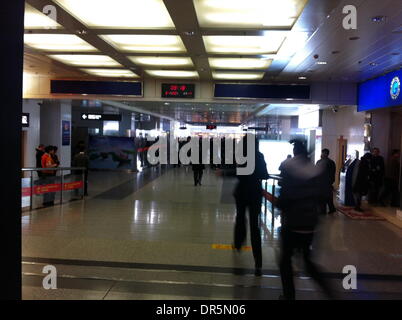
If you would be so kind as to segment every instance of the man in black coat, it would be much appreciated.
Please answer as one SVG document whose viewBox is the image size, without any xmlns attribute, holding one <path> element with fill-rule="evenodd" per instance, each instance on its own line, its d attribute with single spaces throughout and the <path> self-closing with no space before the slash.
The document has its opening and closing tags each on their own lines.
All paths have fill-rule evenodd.
<svg viewBox="0 0 402 320">
<path fill-rule="evenodd" d="M 42 157 L 45 153 L 45 146 L 42 144 L 40 144 L 36 149 L 36 168 L 42 168 Z M 42 177 L 43 176 L 42 171 L 37 171 L 38 177 Z"/>
<path fill-rule="evenodd" d="M 321 159 L 317 161 L 316 165 L 320 168 L 321 172 L 321 178 L 322 188 L 324 188 L 326 193 L 326 197 L 321 206 L 321 212 L 324 216 L 327 212 L 327 204 L 329 208 L 329 214 L 335 213 L 336 209 L 333 202 L 333 183 L 335 182 L 336 166 L 335 162 L 329 158 L 330 151 L 327 149 L 323 149 L 321 155 Z"/>
<path fill-rule="evenodd" d="M 378 201 L 380 191 L 383 185 L 385 173 L 385 165 L 384 158 L 380 154 L 379 148 L 373 148 L 372 153 L 372 157 L 370 163 L 370 183 L 368 195 L 368 202 L 375 205 Z"/>
<path fill-rule="evenodd" d="M 280 269 L 283 291 L 283 298 L 287 300 L 295 300 L 295 290 L 293 277 L 292 258 L 295 249 L 300 249 L 303 254 L 306 270 L 311 276 L 322 288 L 328 297 L 333 297 L 332 292 L 328 284 L 321 276 L 321 272 L 311 259 L 311 247 L 314 235 L 318 222 L 319 217 L 318 206 L 327 195 L 325 191 L 321 187 L 321 169 L 313 164 L 308 157 L 307 150 L 303 141 L 293 140 L 294 148 L 294 157 L 283 162 L 281 169 L 281 190 L 278 202 L 278 206 L 281 210 L 281 223 L 280 238 L 281 244 Z"/>
</svg>

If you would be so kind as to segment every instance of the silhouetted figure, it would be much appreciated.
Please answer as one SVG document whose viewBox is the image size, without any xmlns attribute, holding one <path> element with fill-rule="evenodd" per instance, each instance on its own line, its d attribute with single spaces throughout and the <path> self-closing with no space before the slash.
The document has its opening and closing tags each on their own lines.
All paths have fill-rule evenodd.
<svg viewBox="0 0 402 320">
<path fill-rule="evenodd" d="M 42 144 L 40 144 L 36 149 L 36 168 L 42 168 L 42 156 L 44 155 L 45 151 L 45 146 Z M 37 171 L 38 177 L 43 177 L 43 175 L 42 171 Z"/>
<path fill-rule="evenodd" d="M 382 187 L 384 180 L 385 171 L 385 167 L 384 158 L 380 154 L 379 148 L 373 148 L 372 153 L 372 157 L 370 161 L 370 185 L 368 195 L 368 202 L 371 204 L 376 204 L 378 201 L 379 193 Z"/>
<path fill-rule="evenodd" d="M 320 169 L 311 162 L 307 155 L 307 150 L 302 141 L 293 140 L 294 148 L 294 157 L 285 161 L 282 166 L 281 176 L 282 180 L 281 184 L 282 186 L 280 196 L 278 200 L 278 207 L 282 210 L 281 215 L 281 226 L 280 237 L 281 243 L 280 268 L 284 300 L 295 300 L 295 290 L 293 277 L 292 258 L 295 249 L 301 249 L 303 256 L 307 273 L 318 283 L 329 297 L 333 297 L 331 291 L 328 285 L 320 275 L 320 269 L 311 261 L 311 247 L 313 240 L 315 230 L 318 223 L 318 205 L 325 195 L 320 188 L 319 180 L 320 178 Z"/>
<path fill-rule="evenodd" d="M 386 206 L 386 203 L 389 197 L 390 199 L 390 204 L 395 207 L 399 207 L 400 203 L 400 199 L 399 182 L 401 177 L 400 166 L 400 151 L 396 149 L 392 151 L 390 163 L 387 167 L 383 190 L 381 191 L 380 196 L 380 203 L 382 206 Z"/>
<path fill-rule="evenodd" d="M 255 149 L 255 171 L 250 175 L 237 175 L 238 183 L 234 191 L 234 195 L 236 202 L 236 210 L 237 208 L 234 237 L 234 245 L 237 250 L 240 250 L 246 239 L 246 210 L 248 209 L 249 214 L 250 234 L 253 253 L 255 264 L 255 276 L 261 276 L 262 260 L 261 239 L 261 235 L 259 223 L 259 219 L 261 211 L 262 199 L 262 185 L 261 180 L 269 178 L 267 167 L 263 154 L 258 151 L 258 147 L 256 144 Z M 244 138 L 243 142 L 247 142 L 246 138 Z M 245 147 L 243 150 L 247 150 Z"/>
<path fill-rule="evenodd" d="M 358 168 L 357 173 L 355 178 L 354 176 L 354 180 L 352 183 L 352 190 L 355 203 L 355 210 L 359 212 L 363 212 L 361 205 L 362 197 L 368 194 L 369 188 L 370 178 L 371 168 L 370 170 L 372 156 L 370 153 L 366 153 L 361 159 L 358 164 Z"/>
<path fill-rule="evenodd" d="M 336 209 L 333 202 L 333 183 L 335 182 L 336 166 L 335 162 L 329 158 L 330 151 L 327 149 L 323 149 L 321 155 L 321 159 L 317 161 L 317 165 L 321 170 L 321 180 L 322 188 L 324 188 L 326 196 L 320 207 L 321 213 L 325 215 L 327 212 L 327 204 L 329 208 L 329 214 L 336 212 Z"/>
</svg>

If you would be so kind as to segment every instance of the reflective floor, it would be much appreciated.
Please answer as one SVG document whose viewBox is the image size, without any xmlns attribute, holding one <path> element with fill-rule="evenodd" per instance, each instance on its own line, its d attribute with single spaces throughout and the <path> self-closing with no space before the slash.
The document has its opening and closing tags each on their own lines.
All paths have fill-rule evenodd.
<svg viewBox="0 0 402 320">
<path fill-rule="evenodd" d="M 263 277 L 254 277 L 253 272 L 254 265 L 249 238 L 241 254 L 231 250 L 235 213 L 235 208 L 231 194 L 236 180 L 225 180 L 216 176 L 212 170 L 205 170 L 202 186 L 194 187 L 191 168 L 182 167 L 169 169 L 151 168 L 140 173 L 90 172 L 89 196 L 86 200 L 26 213 L 22 216 L 23 292 L 23 299 L 277 299 L 282 291 L 277 264 L 279 219 L 272 220 L 271 213 L 263 208 L 261 223 L 263 242 Z M 386 221 L 353 220 L 340 213 L 322 219 L 314 245 L 315 259 L 322 266 L 341 299 L 402 299 L 402 230 Z M 301 258 L 296 255 L 294 261 L 298 299 L 323 299 L 322 293 L 304 273 Z M 355 265 L 358 273 L 358 290 L 344 290 L 342 286 L 342 270 L 345 265 Z M 43 276 L 42 267 L 49 264 L 56 266 L 58 273 L 58 290 L 45 290 L 42 286 Z"/>
</svg>

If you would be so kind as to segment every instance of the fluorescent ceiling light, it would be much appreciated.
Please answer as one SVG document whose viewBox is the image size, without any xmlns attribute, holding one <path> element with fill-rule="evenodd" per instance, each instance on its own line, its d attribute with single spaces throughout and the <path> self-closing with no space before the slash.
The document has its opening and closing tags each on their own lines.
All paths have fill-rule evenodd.
<svg viewBox="0 0 402 320">
<path fill-rule="evenodd" d="M 174 25 L 168 12 L 162 0 L 72 0 L 54 0 L 58 4 L 88 27 L 97 28 L 106 28 L 117 29 L 121 28 L 128 29 L 153 29 L 158 28 L 169 29 L 173 29 Z"/>
<path fill-rule="evenodd" d="M 156 77 L 160 77 L 179 78 L 198 78 L 198 74 L 196 71 L 192 71 L 172 70 L 144 70 L 150 75 Z"/>
<path fill-rule="evenodd" d="M 193 64 L 190 58 L 186 57 L 166 57 L 138 56 L 129 56 L 131 57 L 127 57 L 136 64 L 141 65 L 152 66 L 150 65 L 157 66 L 193 66 Z"/>
<path fill-rule="evenodd" d="M 76 66 L 87 66 L 108 67 L 118 67 L 122 65 L 120 64 L 108 56 L 104 55 L 71 55 L 58 54 L 54 55 L 49 55 L 49 57 L 56 60 L 69 65 Z"/>
<path fill-rule="evenodd" d="M 174 52 L 181 53 L 186 51 L 183 43 L 180 37 L 175 35 L 101 35 L 102 38 L 113 46 L 120 51 L 139 52 Z"/>
<path fill-rule="evenodd" d="M 204 42 L 207 52 L 211 53 L 230 54 L 265 54 L 276 53 L 279 49 L 285 38 L 287 32 L 277 31 L 269 31 L 263 36 L 203 36 Z"/>
<path fill-rule="evenodd" d="M 87 68 L 80 69 L 89 74 L 102 77 L 138 77 L 138 75 L 129 70 L 125 69 L 99 69 L 93 68 L 95 69 Z"/>
<path fill-rule="evenodd" d="M 277 55 L 280 57 L 291 57 L 304 48 L 308 39 L 309 39 L 310 35 L 308 32 L 289 32 Z"/>
<path fill-rule="evenodd" d="M 58 51 L 81 52 L 92 52 L 98 50 L 77 36 L 69 34 L 24 34 L 24 43 L 29 46 L 36 49 L 50 51 Z"/>
<path fill-rule="evenodd" d="M 308 0 L 218 0 L 195 0 L 194 2 L 200 27 L 215 27 L 238 28 L 240 27 L 247 28 L 286 27 L 291 28 L 303 10 Z"/>
<path fill-rule="evenodd" d="M 221 80 L 219 79 L 226 80 L 230 79 L 237 80 L 260 80 L 264 76 L 264 72 L 256 73 L 243 73 L 223 72 L 213 72 L 213 78 L 216 79 Z"/>
<path fill-rule="evenodd" d="M 272 64 L 272 60 L 261 59 L 257 58 L 209 58 L 209 63 L 212 68 L 219 69 L 266 69 Z"/>
<path fill-rule="evenodd" d="M 48 16 L 33 7 L 26 3 L 25 5 L 24 26 L 27 29 L 58 29 L 62 28 L 62 26 Z"/>
</svg>

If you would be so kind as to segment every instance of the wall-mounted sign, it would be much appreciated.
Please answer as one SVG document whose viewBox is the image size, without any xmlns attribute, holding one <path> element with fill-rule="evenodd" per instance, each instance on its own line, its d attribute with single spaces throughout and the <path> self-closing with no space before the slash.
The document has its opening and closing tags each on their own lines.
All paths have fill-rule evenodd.
<svg viewBox="0 0 402 320">
<path fill-rule="evenodd" d="M 162 84 L 162 98 L 194 98 L 195 90 L 195 84 Z"/>
<path fill-rule="evenodd" d="M 62 145 L 64 146 L 68 146 L 70 145 L 71 135 L 71 125 L 70 121 L 67 121 L 63 120 L 62 123 Z"/>
<path fill-rule="evenodd" d="M 217 126 L 215 125 L 207 125 L 206 128 L 208 130 L 213 130 L 217 128 Z"/>
<path fill-rule="evenodd" d="M 107 121 L 121 121 L 122 117 L 121 114 L 108 114 L 90 113 L 82 113 L 81 115 L 81 119 L 84 120 L 88 120 Z"/>
<path fill-rule="evenodd" d="M 29 127 L 29 113 L 22 113 L 22 126 L 25 127 Z"/>
<path fill-rule="evenodd" d="M 372 80 L 367 81 L 359 85 L 358 100 L 358 111 L 366 111 L 381 108 L 391 107 L 402 106 L 401 82 L 402 76 L 402 70 L 398 70 Z"/>
<path fill-rule="evenodd" d="M 51 94 L 82 94 L 105 95 L 118 95 L 143 96 L 142 87 L 142 82 L 114 81 L 92 81 L 70 80 L 51 80 Z"/>
</svg>

